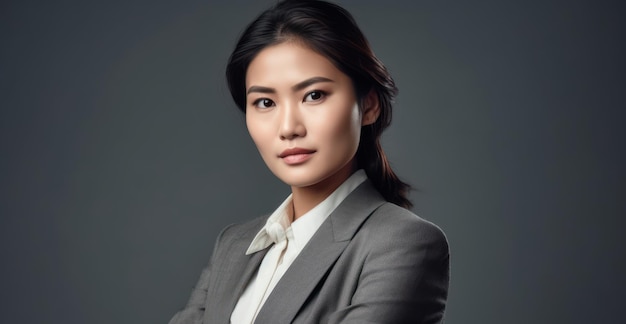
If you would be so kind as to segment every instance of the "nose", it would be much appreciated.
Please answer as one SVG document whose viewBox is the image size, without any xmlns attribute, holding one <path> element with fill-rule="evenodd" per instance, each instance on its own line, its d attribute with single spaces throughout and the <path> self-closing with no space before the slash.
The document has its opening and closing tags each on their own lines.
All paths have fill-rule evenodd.
<svg viewBox="0 0 626 324">
<path fill-rule="evenodd" d="M 285 104 L 281 110 L 280 117 L 279 135 L 281 140 L 290 140 L 298 137 L 302 137 L 306 135 L 306 129 L 303 123 L 303 120 L 297 104 Z"/>
</svg>

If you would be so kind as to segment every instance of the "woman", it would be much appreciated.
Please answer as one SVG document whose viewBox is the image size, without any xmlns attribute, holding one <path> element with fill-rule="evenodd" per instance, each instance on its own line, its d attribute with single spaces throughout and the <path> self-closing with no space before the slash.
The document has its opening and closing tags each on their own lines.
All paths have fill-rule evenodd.
<svg viewBox="0 0 626 324">
<path fill-rule="evenodd" d="M 391 103 L 396 93 L 394 82 L 381 62 L 377 60 L 349 13 L 336 5 L 321 1 L 282 1 L 263 13 L 246 28 L 230 58 L 226 72 L 229 87 L 235 103 L 245 113 L 248 130 L 264 161 L 272 172 L 292 188 L 292 194 L 270 215 L 224 229 L 217 240 L 211 261 L 202 274 L 186 307 L 172 318 L 171 323 L 437 323 L 442 321 L 447 296 L 449 265 L 448 243 L 439 228 L 408 211 L 411 205 L 407 197 L 408 185 L 399 180 L 390 167 L 380 145 L 380 134 L 391 122 Z"/>
</svg>

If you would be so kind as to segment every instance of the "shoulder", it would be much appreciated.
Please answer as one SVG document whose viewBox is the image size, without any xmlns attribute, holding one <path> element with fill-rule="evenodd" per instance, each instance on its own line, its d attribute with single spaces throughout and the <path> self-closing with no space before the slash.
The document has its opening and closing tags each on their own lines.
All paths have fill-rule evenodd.
<svg viewBox="0 0 626 324">
<path fill-rule="evenodd" d="M 219 240 L 220 240 L 235 236 L 238 237 L 249 234 L 254 235 L 264 226 L 268 216 L 264 215 L 241 223 L 234 223 L 227 226 L 222 230 L 219 236 Z"/>
<path fill-rule="evenodd" d="M 228 253 L 230 253 L 232 248 L 244 248 L 239 245 L 250 243 L 254 237 L 264 225 L 268 216 L 262 216 L 242 223 L 234 223 L 227 226 L 221 230 L 215 242 L 213 255 Z"/>
<path fill-rule="evenodd" d="M 342 322 L 348 318 L 359 318 L 360 323 L 365 318 L 377 318 L 386 323 L 440 323 L 444 311 L 449 279 L 449 256 L 447 239 L 443 231 L 436 225 L 399 206 L 385 202 L 369 215 L 350 242 L 351 246 L 348 262 L 357 266 L 356 274 L 357 282 L 356 289 L 351 299 L 352 305 L 363 305 L 350 313 L 336 312 L 337 322 Z"/>
<path fill-rule="evenodd" d="M 445 234 L 441 228 L 433 223 L 420 217 L 406 209 L 391 203 L 384 203 L 372 213 L 363 225 L 358 234 L 367 237 L 367 241 L 374 245 L 388 249 L 406 247 L 424 249 L 428 250 L 436 255 L 447 256 L 449 252 L 448 241 Z"/>
</svg>

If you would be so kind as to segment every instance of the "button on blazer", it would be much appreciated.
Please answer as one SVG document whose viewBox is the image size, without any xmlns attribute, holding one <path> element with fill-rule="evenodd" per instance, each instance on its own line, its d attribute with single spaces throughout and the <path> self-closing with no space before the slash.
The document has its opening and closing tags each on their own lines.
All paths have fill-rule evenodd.
<svg viewBox="0 0 626 324">
<path fill-rule="evenodd" d="M 258 313 L 255 323 L 270 324 L 295 323 L 442 323 L 449 281 L 449 252 L 446 237 L 437 226 L 392 203 L 386 202 L 368 179 L 357 188 L 331 213 L 280 280 Z M 226 324 L 241 294 L 258 269 L 267 249 L 248 255 L 244 255 L 255 235 L 265 224 L 267 215 L 242 224 L 232 225 L 223 230 L 217 240 L 211 261 L 203 271 L 185 308 L 174 315 L 169 324 Z"/>
</svg>

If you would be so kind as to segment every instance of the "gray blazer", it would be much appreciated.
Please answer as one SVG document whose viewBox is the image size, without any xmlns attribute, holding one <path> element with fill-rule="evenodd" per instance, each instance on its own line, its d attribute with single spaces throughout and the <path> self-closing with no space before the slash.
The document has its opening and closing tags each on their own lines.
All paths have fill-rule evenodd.
<svg viewBox="0 0 626 324">
<path fill-rule="evenodd" d="M 273 290 L 258 314 L 255 323 L 271 324 L 298 323 L 442 323 L 449 281 L 449 254 L 447 241 L 442 231 L 435 225 L 420 218 L 407 210 L 385 201 L 368 180 L 355 189 L 328 217 L 294 261 Z M 249 255 L 244 254 L 256 233 L 264 226 L 267 216 L 241 224 L 228 226 L 219 236 L 209 265 L 204 269 L 187 305 L 171 319 L 170 324 L 190 324 L 229 323 L 230 315 L 247 284 L 254 275 L 268 249 Z"/>
</svg>

